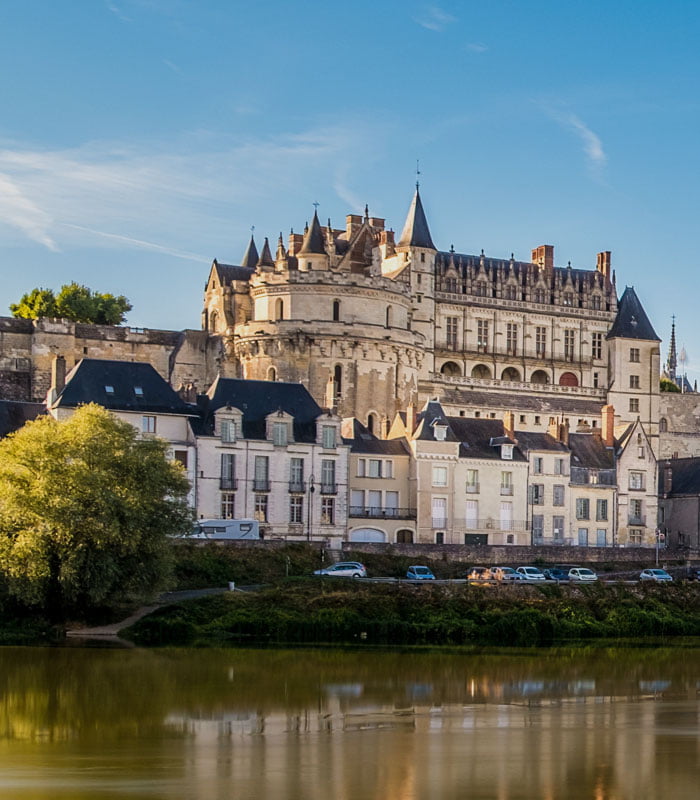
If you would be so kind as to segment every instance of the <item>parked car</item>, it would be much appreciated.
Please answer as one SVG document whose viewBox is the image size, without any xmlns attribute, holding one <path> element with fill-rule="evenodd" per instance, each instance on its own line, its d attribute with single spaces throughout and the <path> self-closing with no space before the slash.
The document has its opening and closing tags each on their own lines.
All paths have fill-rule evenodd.
<svg viewBox="0 0 700 800">
<path fill-rule="evenodd" d="M 314 575 L 341 577 L 350 577 L 354 578 L 367 577 L 367 572 L 365 566 L 358 562 L 338 562 L 326 568 L 314 571 Z"/>
<path fill-rule="evenodd" d="M 569 570 L 559 567 L 554 567 L 543 570 L 546 579 L 556 581 L 569 581 Z"/>
<path fill-rule="evenodd" d="M 499 567 L 492 567 L 489 572 L 490 573 L 489 577 L 492 579 L 502 581 L 514 581 L 521 580 L 522 576 L 511 567 L 506 566 L 502 567 L 498 566 Z"/>
<path fill-rule="evenodd" d="M 673 580 L 672 576 L 664 570 L 659 568 L 650 568 L 642 571 L 639 577 L 640 581 L 669 582 Z"/>
<path fill-rule="evenodd" d="M 490 572 L 489 568 L 483 567 L 473 567 L 467 574 L 467 580 L 488 580 L 490 577 Z"/>
<path fill-rule="evenodd" d="M 522 575 L 524 579 L 532 581 L 542 581 L 546 580 L 545 576 L 539 568 L 530 566 L 521 566 L 516 569 L 516 572 Z"/>
<path fill-rule="evenodd" d="M 409 566 L 406 574 L 406 578 L 412 580 L 435 580 L 435 577 L 431 570 L 425 566 L 417 565 Z"/>
<path fill-rule="evenodd" d="M 597 574 L 588 568 L 574 567 L 569 570 L 568 577 L 569 581 L 576 582 L 593 582 L 598 580 Z"/>
</svg>

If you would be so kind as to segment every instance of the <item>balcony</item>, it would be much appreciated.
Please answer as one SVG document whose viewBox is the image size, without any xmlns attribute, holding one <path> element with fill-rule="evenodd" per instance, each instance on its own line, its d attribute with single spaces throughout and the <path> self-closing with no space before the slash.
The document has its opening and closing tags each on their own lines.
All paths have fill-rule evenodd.
<svg viewBox="0 0 700 800">
<path fill-rule="evenodd" d="M 387 508 L 359 506 L 350 506 L 349 511 L 349 517 L 354 518 L 379 519 L 409 519 L 414 520 L 417 516 L 417 510 L 414 508 Z"/>
<path fill-rule="evenodd" d="M 466 487 L 466 493 L 469 494 L 478 494 L 480 491 L 480 485 L 478 482 L 474 484 L 467 484 Z"/>
<path fill-rule="evenodd" d="M 538 546 L 573 546 L 574 542 L 573 538 L 568 537 L 556 538 L 533 535 L 533 545 Z"/>
<path fill-rule="evenodd" d="M 571 467 L 570 482 L 574 485 L 590 485 L 613 486 L 616 484 L 616 471 L 613 469 L 591 469 L 579 467 Z"/>
<path fill-rule="evenodd" d="M 306 481 L 289 481 L 289 487 L 288 489 L 289 493 L 298 494 L 305 493 L 306 489 Z"/>
<path fill-rule="evenodd" d="M 448 527 L 448 522 L 447 518 L 438 517 L 438 518 L 432 517 L 432 529 L 444 529 Z"/>
<path fill-rule="evenodd" d="M 261 479 L 255 478 L 253 481 L 253 491 L 258 492 L 270 492 L 270 479 Z"/>
<path fill-rule="evenodd" d="M 334 495 L 338 493 L 338 488 L 337 483 L 320 483 L 320 494 L 325 495 Z"/>
<path fill-rule="evenodd" d="M 630 514 L 628 517 L 628 526 L 646 527 L 646 519 L 644 515 Z"/>
<path fill-rule="evenodd" d="M 500 495 L 503 496 L 512 496 L 513 494 L 513 486 L 501 486 L 500 489 Z"/>
<path fill-rule="evenodd" d="M 238 483 L 237 479 L 230 477 L 220 477 L 220 490 L 236 490 L 238 487 Z"/>
</svg>

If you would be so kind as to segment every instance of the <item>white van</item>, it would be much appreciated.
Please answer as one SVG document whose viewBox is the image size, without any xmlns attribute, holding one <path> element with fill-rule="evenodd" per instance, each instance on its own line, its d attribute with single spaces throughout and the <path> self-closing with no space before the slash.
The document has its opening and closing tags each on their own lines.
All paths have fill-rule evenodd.
<svg viewBox="0 0 700 800">
<path fill-rule="evenodd" d="M 247 519 L 236 520 L 232 519 L 201 519 L 196 521 L 194 530 L 187 538 L 214 540 L 260 540 L 259 524 L 257 520 Z"/>
</svg>

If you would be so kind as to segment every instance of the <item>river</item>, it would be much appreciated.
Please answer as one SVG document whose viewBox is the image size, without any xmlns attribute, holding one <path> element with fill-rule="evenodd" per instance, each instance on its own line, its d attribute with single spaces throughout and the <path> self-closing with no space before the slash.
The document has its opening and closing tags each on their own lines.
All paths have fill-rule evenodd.
<svg viewBox="0 0 700 800">
<path fill-rule="evenodd" d="M 407 652 L 326 650 L 242 650 L 47 648 L 0 648 L 0 799 L 5 800 L 231 800 L 399 800 L 477 798 L 697 799 L 700 795 L 700 644 L 673 647 L 568 649 L 489 652 Z"/>
</svg>

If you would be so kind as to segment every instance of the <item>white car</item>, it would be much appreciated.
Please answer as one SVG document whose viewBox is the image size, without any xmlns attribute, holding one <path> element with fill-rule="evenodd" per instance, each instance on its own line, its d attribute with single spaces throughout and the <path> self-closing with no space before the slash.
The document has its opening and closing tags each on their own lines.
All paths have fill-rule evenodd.
<svg viewBox="0 0 700 800">
<path fill-rule="evenodd" d="M 574 567 L 569 570 L 569 581 L 576 582 L 593 582 L 598 580 L 597 574 L 588 568 Z"/>
<path fill-rule="evenodd" d="M 673 580 L 672 576 L 664 570 L 659 568 L 650 568 L 643 570 L 640 574 L 640 581 L 666 582 L 674 581 Z"/>
<path fill-rule="evenodd" d="M 524 578 L 511 567 L 504 566 L 502 567 L 492 567 L 490 570 L 490 577 L 492 580 L 507 581 L 518 581 Z"/>
<path fill-rule="evenodd" d="M 534 581 L 545 581 L 546 577 L 539 568 L 530 566 L 521 566 L 516 569 L 516 573 L 522 575 L 525 580 Z"/>
<path fill-rule="evenodd" d="M 338 562 L 326 568 L 314 571 L 314 575 L 359 578 L 367 577 L 367 572 L 365 566 L 358 562 Z"/>
</svg>

